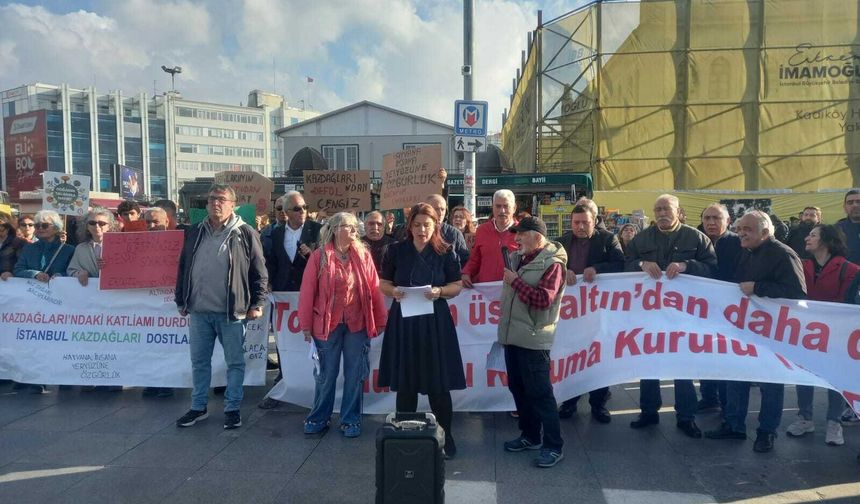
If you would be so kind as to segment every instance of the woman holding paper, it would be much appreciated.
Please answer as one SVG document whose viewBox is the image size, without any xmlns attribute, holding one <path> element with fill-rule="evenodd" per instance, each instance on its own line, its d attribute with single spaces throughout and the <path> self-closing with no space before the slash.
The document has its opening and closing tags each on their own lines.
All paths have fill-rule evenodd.
<svg viewBox="0 0 860 504">
<path fill-rule="evenodd" d="M 380 284 L 383 293 L 395 299 L 390 311 L 381 353 L 378 386 L 387 386 L 396 391 L 396 408 L 398 412 L 416 412 L 419 393 L 428 395 L 430 406 L 438 421 L 445 431 L 445 454 L 451 459 L 457 452 L 451 432 L 453 409 L 450 391 L 465 389 L 465 378 L 456 330 L 446 299 L 457 296 L 462 288 L 459 264 L 450 246 L 441 239 L 437 212 L 425 202 L 412 207 L 407 224 L 407 239 L 389 246 L 383 262 Z M 409 296 L 422 296 L 432 304 L 429 314 L 408 316 L 404 314 Z M 416 290 L 409 287 L 424 287 Z"/>
<path fill-rule="evenodd" d="M 102 257 L 102 246 L 104 234 L 111 231 L 116 231 L 116 223 L 111 211 L 102 208 L 89 211 L 83 221 L 84 226 L 79 226 L 78 238 L 80 243 L 76 246 L 74 254 L 67 269 L 68 276 L 77 278 L 82 286 L 86 286 L 90 277 L 97 278 L 103 264 Z"/>
<path fill-rule="evenodd" d="M 361 433 L 361 420 L 363 397 L 363 384 L 369 373 L 368 355 L 370 346 L 369 339 L 376 336 L 386 323 L 386 308 L 372 256 L 358 236 L 358 222 L 355 216 L 345 211 L 331 217 L 321 229 L 319 247 L 312 252 L 303 275 L 299 298 L 299 322 L 307 342 L 313 340 L 320 364 L 314 371 L 315 385 L 314 404 L 304 424 L 304 433 L 308 435 L 323 434 L 328 428 L 334 404 L 337 379 L 343 355 L 344 381 L 340 413 L 341 429 L 345 437 L 358 437 Z"/>
<path fill-rule="evenodd" d="M 814 226 L 805 240 L 805 250 L 813 257 L 803 260 L 804 273 L 809 300 L 836 302 L 845 302 L 846 292 L 860 269 L 857 265 L 848 261 L 846 257 L 848 250 L 844 233 L 837 226 L 819 224 Z M 798 408 L 798 417 L 787 429 L 786 434 L 790 437 L 800 437 L 813 432 L 815 428 L 812 418 L 813 410 L 813 386 L 796 385 Z M 845 402 L 839 392 L 828 390 L 828 402 L 825 441 L 827 445 L 840 446 L 844 444 L 842 428 L 840 419 Z"/>
</svg>

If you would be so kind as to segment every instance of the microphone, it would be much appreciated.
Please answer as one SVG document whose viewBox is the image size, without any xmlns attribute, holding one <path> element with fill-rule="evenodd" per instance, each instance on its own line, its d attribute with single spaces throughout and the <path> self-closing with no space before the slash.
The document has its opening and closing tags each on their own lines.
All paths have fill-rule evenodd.
<svg viewBox="0 0 860 504">
<path fill-rule="evenodd" d="M 510 270 L 514 271 L 511 261 L 509 250 L 507 246 L 502 246 L 501 251 L 505 267 Z"/>
</svg>

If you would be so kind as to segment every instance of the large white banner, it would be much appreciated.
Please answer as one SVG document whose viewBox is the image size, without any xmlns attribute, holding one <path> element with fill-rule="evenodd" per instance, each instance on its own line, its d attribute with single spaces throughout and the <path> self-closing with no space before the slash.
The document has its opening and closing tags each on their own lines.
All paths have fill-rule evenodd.
<svg viewBox="0 0 860 504">
<path fill-rule="evenodd" d="M 173 301 L 173 288 L 99 291 L 98 279 L 91 279 L 87 287 L 82 287 L 75 278 L 57 278 L 48 283 L 14 278 L 0 283 L 0 378 L 26 383 L 81 385 L 108 385 L 174 387 L 192 387 L 188 331 L 189 318 L 180 316 Z M 267 310 L 261 319 L 248 323 L 245 344 L 245 385 L 264 385 L 268 337 L 269 315 Z M 212 386 L 226 386 L 226 369 L 220 344 L 216 343 L 213 358 Z"/>
<path fill-rule="evenodd" d="M 640 273 L 601 274 L 595 283 L 579 283 L 565 290 L 555 344 L 552 350 L 551 379 L 559 401 L 606 386 L 647 378 L 662 379 L 723 379 L 810 385 L 840 390 L 856 410 L 860 410 L 860 306 L 808 301 L 779 300 L 744 296 L 736 284 L 682 275 L 676 279 L 655 281 Z M 449 303 L 456 324 L 468 389 L 451 393 L 455 409 L 467 411 L 504 411 L 514 409 L 504 372 L 487 369 L 487 356 L 495 339 L 499 317 L 501 284 L 497 282 L 466 289 Z M 299 330 L 296 293 L 275 293 L 274 321 L 285 378 L 268 393 L 270 397 L 308 407 L 312 406 L 314 382 L 308 348 Z M 383 335 L 372 340 L 371 378 L 365 388 L 365 413 L 380 413 L 394 411 L 394 394 L 375 385 Z"/>
</svg>

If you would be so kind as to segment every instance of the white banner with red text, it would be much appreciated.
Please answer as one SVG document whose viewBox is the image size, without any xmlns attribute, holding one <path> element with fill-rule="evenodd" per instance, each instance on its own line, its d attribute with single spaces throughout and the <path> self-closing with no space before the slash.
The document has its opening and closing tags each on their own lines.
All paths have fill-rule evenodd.
<svg viewBox="0 0 860 504">
<path fill-rule="evenodd" d="M 595 283 L 579 283 L 565 289 L 551 360 L 550 375 L 558 402 L 602 387 L 644 379 L 707 379 L 800 384 L 832 388 L 843 394 L 857 411 L 860 405 L 860 306 L 809 301 L 798 301 L 743 296 L 737 284 L 688 276 L 655 281 L 640 273 L 601 274 Z M 493 282 L 466 289 L 448 303 L 456 325 L 467 383 L 466 390 L 451 392 L 455 409 L 463 411 L 507 411 L 515 408 L 506 386 L 506 374 L 500 370 L 487 369 L 487 357 L 496 336 L 501 307 L 501 282 Z M 298 324 L 297 293 L 274 293 L 274 325 L 285 376 L 267 396 L 307 407 L 313 405 L 313 365 Z M 394 394 L 376 385 L 383 334 L 372 340 L 370 378 L 365 385 L 364 411 L 370 414 L 394 411 Z"/>
<path fill-rule="evenodd" d="M 174 300 L 173 288 L 138 289 L 101 291 L 96 277 L 85 288 L 74 278 L 57 278 L 48 283 L 14 278 L 0 283 L 0 378 L 36 384 L 146 386 L 157 387 L 192 387 L 188 319 L 178 314 Z M 268 310 L 260 320 L 247 322 L 245 345 L 245 385 L 264 385 L 268 337 Z M 212 361 L 212 387 L 226 385 L 226 368 L 220 344 L 215 343 Z"/>
</svg>

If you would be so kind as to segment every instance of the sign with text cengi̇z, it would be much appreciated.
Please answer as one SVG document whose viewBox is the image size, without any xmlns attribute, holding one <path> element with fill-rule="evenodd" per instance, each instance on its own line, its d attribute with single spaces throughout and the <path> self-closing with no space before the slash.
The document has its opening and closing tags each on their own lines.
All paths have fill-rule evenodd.
<svg viewBox="0 0 860 504">
<path fill-rule="evenodd" d="M 363 170 L 354 171 L 315 170 L 317 171 L 304 171 L 304 199 L 311 210 L 326 210 L 330 215 L 342 211 L 368 211 L 372 209 L 371 202 L 371 194 L 370 171 Z"/>
<path fill-rule="evenodd" d="M 431 194 L 441 194 L 444 182 L 444 178 L 441 173 L 442 169 L 442 154 L 440 144 L 418 148 L 408 149 L 385 155 L 383 159 L 382 180 L 380 194 L 380 208 L 384 210 L 407 208 L 425 200 Z"/>
<path fill-rule="evenodd" d="M 120 233 L 106 233 L 104 237 L 102 258 L 105 264 L 100 273 L 100 290 L 153 288 L 160 287 L 175 287 L 177 278 L 179 258 L 184 239 L 184 230 L 136 232 Z"/>
</svg>

